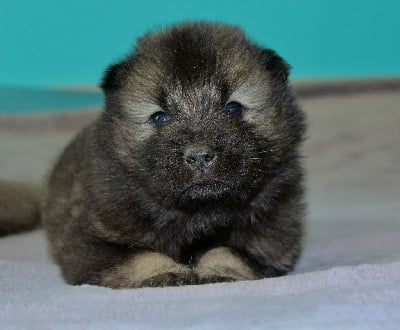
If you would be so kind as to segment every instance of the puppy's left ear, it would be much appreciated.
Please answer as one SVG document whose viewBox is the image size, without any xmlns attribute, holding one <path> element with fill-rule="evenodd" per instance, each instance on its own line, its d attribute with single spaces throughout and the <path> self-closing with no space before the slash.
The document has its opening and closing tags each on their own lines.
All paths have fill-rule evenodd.
<svg viewBox="0 0 400 330">
<path fill-rule="evenodd" d="M 260 58 L 266 70 L 271 73 L 274 78 L 285 83 L 287 82 L 291 67 L 286 61 L 273 50 L 269 49 L 262 49 L 260 54 Z"/>
</svg>

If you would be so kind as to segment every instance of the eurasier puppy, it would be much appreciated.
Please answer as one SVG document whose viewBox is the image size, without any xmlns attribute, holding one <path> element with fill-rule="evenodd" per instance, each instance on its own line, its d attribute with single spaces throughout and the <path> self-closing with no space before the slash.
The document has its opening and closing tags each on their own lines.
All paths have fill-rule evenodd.
<svg viewBox="0 0 400 330">
<path fill-rule="evenodd" d="M 117 288 L 179 285 L 257 279 L 282 275 L 292 270 L 300 254 L 304 212 L 301 164 L 299 158 L 299 147 L 305 131 L 304 115 L 297 105 L 288 82 L 288 64 L 272 50 L 263 48 L 248 40 L 239 28 L 217 24 L 195 23 L 178 25 L 158 32 L 148 34 L 139 40 L 133 53 L 107 70 L 102 85 L 106 100 L 105 109 L 94 123 L 82 131 L 65 149 L 49 176 L 44 191 L 41 215 L 50 243 L 50 249 L 66 281 L 71 284 L 85 283 Z"/>
</svg>

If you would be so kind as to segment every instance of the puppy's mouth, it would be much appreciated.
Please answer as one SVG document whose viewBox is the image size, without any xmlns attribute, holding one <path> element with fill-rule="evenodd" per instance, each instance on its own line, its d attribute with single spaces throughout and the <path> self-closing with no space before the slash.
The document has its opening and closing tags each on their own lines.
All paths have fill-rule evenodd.
<svg viewBox="0 0 400 330">
<path fill-rule="evenodd" d="M 199 210 L 206 208 L 212 208 L 220 206 L 225 206 L 230 203 L 232 203 L 232 197 L 231 195 L 232 187 L 226 183 L 221 181 L 213 180 L 205 180 L 201 181 L 196 181 L 185 188 L 182 192 L 179 202 L 179 206 L 186 209 L 190 209 L 193 211 Z"/>
</svg>

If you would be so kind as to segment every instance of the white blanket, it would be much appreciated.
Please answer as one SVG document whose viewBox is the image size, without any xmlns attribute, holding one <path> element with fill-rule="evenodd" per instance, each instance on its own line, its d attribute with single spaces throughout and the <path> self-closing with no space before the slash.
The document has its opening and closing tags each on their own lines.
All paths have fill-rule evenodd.
<svg viewBox="0 0 400 330">
<path fill-rule="evenodd" d="M 47 256 L 45 239 L 42 230 L 7 237 L 0 239 L 0 329 L 153 329 L 157 328 L 230 329 L 274 329 L 278 328 L 299 329 L 351 328 L 356 329 L 400 329 L 400 323 L 400 115 L 400 95 L 388 94 L 322 98 L 303 102 L 310 121 L 309 140 L 305 149 L 308 176 L 307 181 L 309 201 L 308 233 L 302 258 L 295 272 L 284 277 L 252 281 L 171 288 L 155 288 L 116 290 L 86 285 L 74 287 L 64 284 L 56 267 Z M 0 176 L 13 178 L 18 177 L 41 176 L 49 164 L 48 155 L 53 154 L 67 138 L 66 133 L 52 135 L 46 145 L 44 135 L 32 134 L 17 138 L 15 133 L 0 132 Z M 42 160 L 35 163 L 28 161 L 37 154 L 44 155 Z"/>
</svg>

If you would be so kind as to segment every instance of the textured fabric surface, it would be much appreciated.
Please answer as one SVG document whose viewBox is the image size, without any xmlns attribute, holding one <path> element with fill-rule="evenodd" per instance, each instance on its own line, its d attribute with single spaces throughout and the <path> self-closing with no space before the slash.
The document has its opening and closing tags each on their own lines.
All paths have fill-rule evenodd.
<svg viewBox="0 0 400 330">
<path fill-rule="evenodd" d="M 327 328 L 378 329 L 398 329 L 400 322 L 400 132 L 400 93 L 370 93 L 302 99 L 301 103 L 309 118 L 309 136 L 304 149 L 307 177 L 309 212 L 304 252 L 295 272 L 284 277 L 255 281 L 169 288 L 151 288 L 131 290 L 114 290 L 86 285 L 73 287 L 63 283 L 58 270 L 46 254 L 46 241 L 42 230 L 0 238 L 0 329 L 52 329 L 57 328 L 108 329 L 112 328 L 125 329 L 184 328 L 203 329 L 298 328 L 315 329 Z M 23 129 L 30 120 L 20 118 L 12 128 L 3 127 L 0 131 L 0 177 L 40 182 L 57 154 L 78 128 L 70 123 L 63 130 L 51 128 L 32 130 Z"/>
</svg>

